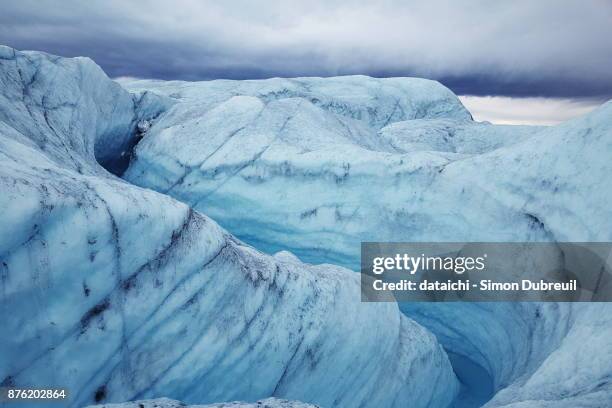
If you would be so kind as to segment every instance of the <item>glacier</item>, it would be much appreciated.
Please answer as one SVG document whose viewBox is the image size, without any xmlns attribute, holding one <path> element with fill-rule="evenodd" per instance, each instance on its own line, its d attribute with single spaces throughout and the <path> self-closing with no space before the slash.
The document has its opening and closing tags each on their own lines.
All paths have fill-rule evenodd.
<svg viewBox="0 0 612 408">
<path fill-rule="evenodd" d="M 70 400 L 64 406 L 77 407 L 96 402 L 115 402 L 163 396 L 199 404 L 237 400 L 251 401 L 272 396 L 317 403 L 322 406 L 402 406 L 407 400 L 414 406 L 446 406 L 452 401 L 459 387 L 445 352 L 431 333 L 401 313 L 395 304 L 361 304 L 358 275 L 338 266 L 304 264 L 288 251 L 269 256 L 238 240 L 205 215 L 171 197 L 127 183 L 112 173 L 120 173 L 133 147 L 157 118 L 176 103 L 171 98 L 147 92 L 130 94 L 110 79 L 88 58 L 67 59 L 36 52 L 21 52 L 4 46 L 0 50 L 0 226 L 0 275 L 2 279 L 0 314 L 4 326 L 0 338 L 0 376 L 2 387 L 59 386 L 69 389 Z"/>
<path fill-rule="evenodd" d="M 161 117 L 135 149 L 134 158 L 124 176 L 130 182 L 166 193 L 207 213 L 240 238 L 270 253 L 284 248 L 311 262 L 331 262 L 358 270 L 360 241 L 481 241 L 504 242 L 541 241 L 611 241 L 612 185 L 609 176 L 612 172 L 612 101 L 583 117 L 552 127 L 496 125 L 474 122 L 453 94 L 436 82 L 407 78 L 378 79 L 358 77 L 277 79 L 250 81 L 169 82 L 142 80 L 121 82 L 131 92 L 151 91 L 175 99 L 177 103 Z M 441 304 L 401 303 L 402 311 L 433 332 L 446 350 L 464 387 L 457 406 L 608 406 L 612 401 L 612 344 L 609 340 L 612 323 L 609 304 L 515 303 Z"/>
<path fill-rule="evenodd" d="M 434 81 L 411 78 L 376 79 L 363 77 L 341 77 L 328 79 L 308 78 L 255 81 L 215 81 L 196 83 L 137 81 L 123 83 L 127 88 L 137 92 L 151 91 L 175 99 L 177 103 L 158 120 L 135 150 L 134 157 L 124 176 L 126 180 L 170 195 L 206 213 L 242 239 L 267 252 L 289 250 L 309 262 L 330 262 L 357 269 L 360 241 L 403 241 L 408 236 L 415 240 L 447 238 L 430 231 L 447 217 L 456 217 L 446 209 L 424 202 L 431 184 L 448 165 L 476 155 L 518 143 L 539 131 L 539 127 L 501 126 L 474 122 L 456 97 L 450 91 Z M 452 226 L 446 235 L 454 235 L 458 226 Z M 496 230 L 490 236 L 507 239 Z"/>
<path fill-rule="evenodd" d="M 110 79 L 88 58 L 71 59 L 0 47 L 0 226 L 1 317 L 6 324 L 0 339 L 0 378 L 4 387 L 56 383 L 73 391 L 69 406 L 168 397 L 190 404 L 254 401 L 271 396 L 329 407 L 604 407 L 612 404 L 612 319 L 609 304 L 527 303 L 394 304 L 360 303 L 358 273 L 359 241 L 611 241 L 611 198 L 612 102 L 586 116 L 554 127 L 506 126 L 475 122 L 452 92 L 435 81 L 412 78 L 377 79 L 362 76 L 202 82 Z M 155 400 L 155 404 L 180 404 L 172 400 Z"/>
</svg>

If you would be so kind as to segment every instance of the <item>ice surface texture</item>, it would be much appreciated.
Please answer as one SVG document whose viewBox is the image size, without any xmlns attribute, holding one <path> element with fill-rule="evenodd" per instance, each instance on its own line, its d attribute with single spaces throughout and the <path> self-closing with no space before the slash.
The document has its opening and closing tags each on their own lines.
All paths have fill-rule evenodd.
<svg viewBox="0 0 612 408">
<path fill-rule="evenodd" d="M 202 405 L 188 405 L 178 401 L 165 398 L 159 398 L 161 399 L 134 401 L 136 402 L 96 405 L 87 408 L 318 408 L 317 406 L 296 401 L 283 400 L 272 398 L 258 401 L 253 403 L 241 402 L 233 402 Z"/>
<path fill-rule="evenodd" d="M 156 122 L 136 149 L 136 154 L 125 176 L 127 180 L 171 195 L 205 212 L 241 238 L 269 252 L 288 248 L 303 259 L 314 262 L 329 261 L 356 268 L 360 241 L 401 241 L 437 237 L 465 236 L 464 231 L 480 231 L 483 219 L 474 224 L 457 211 L 455 199 L 440 203 L 447 193 L 446 179 L 454 183 L 453 190 L 464 188 L 466 183 L 462 176 L 453 179 L 439 175 L 449 164 L 464 161 L 475 155 L 520 142 L 540 129 L 533 127 L 499 126 L 474 122 L 455 96 L 437 82 L 412 78 L 378 79 L 359 77 L 274 79 L 262 81 L 215 81 L 198 83 L 138 81 L 125 84 L 135 90 L 151 90 L 175 99 L 177 103 Z M 479 203 L 460 198 L 475 213 L 479 213 Z M 520 213 L 519 230 L 532 219 Z M 504 239 L 496 229 L 488 235 Z"/>
<path fill-rule="evenodd" d="M 459 387 L 445 352 L 430 332 L 401 314 L 396 304 L 360 304 L 358 274 L 330 265 L 310 266 L 286 252 L 268 256 L 239 241 L 207 217 L 169 196 L 131 185 L 106 171 L 99 163 L 120 174 L 134 142 L 157 127 L 163 113 L 177 104 L 176 98 L 145 92 L 130 94 L 108 78 L 90 59 L 69 59 L 0 47 L 0 296 L 0 380 L 4 386 L 59 386 L 69 388 L 71 406 L 165 396 L 191 403 L 256 399 L 274 396 L 317 403 L 322 406 L 441 407 L 451 403 Z M 385 120 L 383 114 L 366 109 L 353 114 L 370 116 L 372 124 Z M 251 111 L 223 119 L 232 124 L 248 119 Z M 240 106 L 261 103 L 257 98 L 236 98 Z M 452 104 L 448 106 L 465 116 L 465 111 Z M 197 120 L 185 121 L 184 126 L 194 126 Z"/>
<path fill-rule="evenodd" d="M 612 311 L 609 304 L 402 304 L 403 316 L 395 304 L 359 304 L 358 276 L 340 267 L 305 265 L 287 251 L 268 256 L 235 238 L 202 213 L 210 214 L 239 237 L 269 252 L 286 247 L 306 259 L 356 266 L 359 240 L 611 240 L 612 103 L 587 116 L 553 128 L 510 127 L 475 123 L 451 92 L 436 82 L 416 79 L 375 79 L 364 77 L 280 79 L 261 81 L 215 81 L 199 83 L 144 81 L 125 83 L 130 95 L 88 59 L 67 59 L 1 47 L 0 52 L 0 317 L 4 323 L 0 341 L 0 379 L 3 385 L 56 385 L 70 388 L 71 406 L 165 396 L 191 403 L 238 400 L 253 401 L 270 395 L 332 407 L 442 407 L 475 399 L 464 387 L 457 401 L 458 384 L 443 347 L 447 350 L 464 382 L 489 382 L 494 394 L 487 407 L 606 407 L 612 403 Z M 121 174 L 132 160 L 123 177 L 150 190 L 134 186 L 109 173 Z M 468 378 L 475 372 L 485 372 L 488 378 Z"/>
<path fill-rule="evenodd" d="M 131 182 L 167 193 L 203 211 L 243 239 L 271 253 L 285 247 L 310 262 L 329 261 L 358 269 L 359 241 L 612 241 L 612 101 L 588 115 L 554 127 L 502 126 L 473 122 L 452 93 L 436 82 L 414 79 L 376 79 L 364 77 L 273 79 L 261 81 L 215 81 L 196 83 L 149 81 L 132 81 L 123 85 L 136 92 L 147 90 L 175 99 L 176 103 L 149 129 L 125 175 Z M 494 397 L 486 406 L 571 406 L 598 407 L 612 405 L 612 309 L 609 304 L 507 304 L 403 304 L 401 310 L 435 333 L 450 355 L 469 360 L 470 364 L 456 364 L 456 371 L 474 364 L 489 374 Z"/>
</svg>

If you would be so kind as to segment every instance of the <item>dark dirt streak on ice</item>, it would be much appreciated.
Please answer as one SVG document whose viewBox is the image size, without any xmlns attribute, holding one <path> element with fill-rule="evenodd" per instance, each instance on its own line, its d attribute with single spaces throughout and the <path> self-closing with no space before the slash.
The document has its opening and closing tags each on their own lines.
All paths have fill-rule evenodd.
<svg viewBox="0 0 612 408">
<path fill-rule="evenodd" d="M 201 202 L 209 197 L 214 194 L 233 178 L 245 169 L 254 164 L 272 145 L 280 136 L 286 127 L 286 126 L 298 111 L 303 102 L 304 101 L 300 101 L 295 108 L 293 114 L 287 116 L 287 117 L 277 132 L 274 138 L 270 141 L 266 147 L 259 152 L 253 156 L 253 158 L 237 168 L 233 173 L 229 175 L 218 185 L 211 191 L 204 195 L 195 202 L 192 207 L 196 208 Z"/>
<path fill-rule="evenodd" d="M 137 269 L 137 271 L 122 281 L 119 285 L 115 287 L 111 293 L 123 292 L 131 290 L 134 279 L 147 268 L 156 263 L 159 266 L 163 266 L 162 261 L 168 261 L 170 251 L 174 249 L 179 241 L 185 236 L 189 236 L 191 232 L 187 229 L 191 225 L 195 212 L 189 209 L 186 219 L 180 227 L 172 232 L 170 243 L 160 251 L 156 257 L 147 261 L 146 263 Z M 130 338 L 136 334 L 166 303 L 170 296 L 190 278 L 214 261 L 218 257 L 225 247 L 224 245 L 212 258 L 208 260 L 200 267 L 196 267 L 193 272 L 189 273 L 176 284 L 150 314 L 130 333 L 126 335 L 122 342 L 127 344 Z M 102 372 L 107 371 L 108 366 L 122 349 L 123 344 L 112 353 L 109 356 L 106 363 L 101 366 L 86 382 L 88 384 L 93 382 Z M 123 364 L 121 359 L 110 371 L 112 374 L 120 364 Z M 152 332 L 157 325 L 142 335 L 144 336 Z M 109 378 L 103 383 L 105 384 L 111 379 Z"/>
<path fill-rule="evenodd" d="M 149 391 L 155 387 L 165 376 L 168 372 L 183 361 L 184 359 L 202 339 L 197 337 L 190 346 L 186 347 L 185 351 L 164 369 L 156 378 L 152 380 L 146 388 L 138 392 L 132 399 L 142 398 Z M 256 320 L 260 316 L 267 304 L 266 301 L 263 301 L 250 319 L 246 321 L 244 326 L 238 334 L 232 339 L 228 346 L 231 347 L 244 336 L 249 329 Z M 234 243 L 228 241 L 216 255 L 206 264 L 201 269 L 205 269 L 226 250 L 233 251 L 237 250 Z M 203 372 L 199 377 L 201 379 L 205 378 L 211 370 L 218 365 L 224 357 L 220 355 L 216 361 L 212 362 L 209 369 Z M 276 288 L 280 295 L 274 298 L 274 307 L 281 301 L 283 289 L 277 287 L 274 280 L 268 287 L 272 289 Z M 204 291 L 207 283 L 204 283 L 185 304 L 189 305 L 193 298 L 198 298 Z M 171 317 L 169 316 L 161 321 L 149 331 L 153 331 L 165 323 Z M 213 309 L 221 304 L 223 300 L 220 297 Z M 266 328 L 270 324 L 271 319 L 269 319 L 264 322 Z M 204 329 L 208 328 L 213 322 L 205 326 Z M 199 381 L 195 380 L 191 383 L 196 383 Z"/>
</svg>

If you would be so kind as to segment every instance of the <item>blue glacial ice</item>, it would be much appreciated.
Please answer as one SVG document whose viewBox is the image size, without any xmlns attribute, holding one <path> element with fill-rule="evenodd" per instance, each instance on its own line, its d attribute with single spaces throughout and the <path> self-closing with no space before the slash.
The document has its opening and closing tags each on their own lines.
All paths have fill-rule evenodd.
<svg viewBox="0 0 612 408">
<path fill-rule="evenodd" d="M 553 128 L 511 127 L 474 122 L 453 93 L 434 81 L 408 78 L 376 79 L 360 76 L 324 79 L 314 78 L 200 82 L 112 81 L 90 60 L 64 58 L 0 47 L 0 278 L 0 317 L 5 323 L 0 340 L 0 381 L 5 385 L 59 384 L 72 390 L 68 406 L 167 397 L 194 404 L 275 397 L 332 407 L 445 407 L 449 406 L 526 407 L 603 407 L 612 402 L 612 318 L 608 304 L 430 304 L 360 303 L 358 275 L 343 267 L 356 268 L 360 240 L 611 240 L 610 165 L 612 104 L 607 104 L 591 115 Z"/>
<path fill-rule="evenodd" d="M 612 241 L 612 195 L 612 101 L 581 118 L 553 127 L 505 126 L 474 122 L 452 93 L 436 82 L 407 78 L 379 79 L 363 77 L 274 79 L 259 81 L 214 81 L 195 83 L 138 80 L 122 84 L 134 92 L 148 91 L 176 99 L 176 104 L 159 118 L 136 148 L 125 178 L 132 183 L 164 192 L 208 214 L 242 239 L 270 253 L 286 248 L 309 262 L 331 262 L 358 269 L 359 241 Z M 499 303 L 495 304 L 401 304 L 402 311 L 433 332 L 445 348 L 464 387 L 458 405 L 506 406 L 570 406 L 598 407 L 612 405 L 612 311 L 609 304 Z"/>
<path fill-rule="evenodd" d="M 414 406 L 445 406 L 453 400 L 459 386 L 445 353 L 431 333 L 400 313 L 396 304 L 360 304 L 358 275 L 333 265 L 308 266 L 286 251 L 270 257 L 235 238 L 209 218 L 171 197 L 126 183 L 99 165 L 120 173 L 123 157 L 130 155 L 130 149 L 157 117 L 176 103 L 172 98 L 146 92 L 130 94 L 108 78 L 90 59 L 66 59 L 36 52 L 20 52 L 4 47 L 0 49 L 0 225 L 1 295 L 0 378 L 4 386 L 60 386 L 68 388 L 72 399 L 66 406 L 77 407 L 96 402 L 115 402 L 165 396 L 193 403 L 240 400 L 249 401 L 274 396 L 332 406 L 362 406 L 398 407 L 409 401 Z"/>
<path fill-rule="evenodd" d="M 160 398 L 149 400 L 142 400 L 124 403 L 92 405 L 86 408 L 319 408 L 315 405 L 294 401 L 290 401 L 273 398 L 269 398 L 251 403 L 243 402 L 234 402 L 218 403 L 202 405 L 187 405 L 179 401 L 173 400 L 166 398 Z"/>
</svg>

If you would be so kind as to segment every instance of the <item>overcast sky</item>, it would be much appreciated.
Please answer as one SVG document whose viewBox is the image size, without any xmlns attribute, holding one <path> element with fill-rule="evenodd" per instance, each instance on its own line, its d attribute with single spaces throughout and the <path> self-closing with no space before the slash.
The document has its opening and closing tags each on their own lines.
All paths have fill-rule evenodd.
<svg viewBox="0 0 612 408">
<path fill-rule="evenodd" d="M 90 56 L 112 77 L 125 76 L 168 79 L 261 78 L 276 76 L 327 76 L 359 73 L 375 76 L 420 76 L 439 80 L 460 95 L 520 97 L 559 98 L 595 105 L 612 97 L 612 0 L 541 0 L 519 1 L 462 0 L 394 1 L 218 1 L 138 1 L 112 0 L 100 1 L 64 0 L 58 1 L 0 0 L 0 43 L 20 49 L 42 50 L 64 56 Z"/>
</svg>

